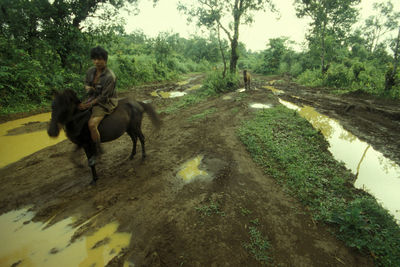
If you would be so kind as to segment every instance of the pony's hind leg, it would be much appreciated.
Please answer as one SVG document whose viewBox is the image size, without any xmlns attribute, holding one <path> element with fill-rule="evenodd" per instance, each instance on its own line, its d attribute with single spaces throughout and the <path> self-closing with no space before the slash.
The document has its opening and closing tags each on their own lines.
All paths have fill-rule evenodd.
<svg viewBox="0 0 400 267">
<path fill-rule="evenodd" d="M 145 146 L 145 138 L 140 128 L 139 129 L 138 136 L 141 143 L 142 151 L 142 159 L 143 161 L 146 157 Z"/>
<path fill-rule="evenodd" d="M 133 159 L 134 155 L 136 155 L 136 153 L 137 139 L 139 138 L 141 144 L 142 152 L 142 159 L 143 161 L 146 157 L 145 146 L 145 138 L 142 132 L 140 127 L 135 127 L 129 129 L 128 133 L 130 136 L 132 140 L 133 144 L 132 152 L 130 158 L 131 159 Z"/>
<path fill-rule="evenodd" d="M 131 160 L 133 159 L 136 154 L 137 138 L 138 138 L 136 134 L 133 133 L 133 131 L 128 131 L 128 133 L 132 141 L 133 145 L 131 154 L 129 158 Z"/>
</svg>

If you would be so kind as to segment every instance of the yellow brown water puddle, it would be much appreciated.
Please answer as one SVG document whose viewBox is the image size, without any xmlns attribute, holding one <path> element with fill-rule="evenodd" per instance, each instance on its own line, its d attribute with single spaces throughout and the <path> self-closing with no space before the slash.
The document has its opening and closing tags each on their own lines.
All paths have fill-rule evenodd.
<svg viewBox="0 0 400 267">
<path fill-rule="evenodd" d="M 202 85 L 203 84 L 198 84 L 196 85 L 195 85 L 185 90 L 190 91 L 191 91 L 199 89 Z"/>
<path fill-rule="evenodd" d="M 14 135 L 7 135 L 8 132 L 33 122 L 46 122 L 50 121 L 51 113 L 44 113 L 0 124 L 0 168 L 19 160 L 22 158 L 49 146 L 56 144 L 67 138 L 62 130 L 58 138 L 50 138 L 47 133 L 47 129 L 38 131 Z"/>
<path fill-rule="evenodd" d="M 283 91 L 275 88 L 276 87 L 270 86 L 263 86 L 262 88 L 268 89 L 269 90 L 273 92 L 273 94 L 278 95 L 283 94 L 281 93 L 285 93 Z"/>
<path fill-rule="evenodd" d="M 7 213 L 0 216 L 0 229 L 2 245 L 0 247 L 0 266 L 10 266 L 19 262 L 18 266 L 78 266 L 82 267 L 91 266 L 105 266 L 109 261 L 120 253 L 123 248 L 129 246 L 131 234 L 117 232 L 118 224 L 112 223 L 105 225 L 92 234 L 76 240 L 72 243 L 70 243 L 71 238 L 78 227 L 74 228 L 70 226 L 74 222 L 74 218 L 68 218 L 48 227 L 45 223 L 29 221 L 33 218 L 34 214 L 25 209 Z M 24 222 L 30 222 L 25 225 Z"/>
<path fill-rule="evenodd" d="M 315 128 L 320 130 L 330 144 L 329 150 L 337 160 L 344 162 L 347 168 L 357 175 L 357 179 L 355 182 L 355 187 L 365 190 L 375 196 L 378 201 L 394 215 L 397 220 L 400 220 L 400 194 L 398 193 L 400 189 L 400 166 L 385 157 L 379 152 L 375 150 L 367 143 L 360 140 L 351 133 L 345 130 L 337 121 L 319 113 L 312 107 L 308 106 L 300 107 L 280 99 L 279 101 L 288 108 L 297 110 L 301 116 L 307 119 Z"/>
<path fill-rule="evenodd" d="M 181 169 L 176 175 L 185 181 L 190 181 L 195 178 L 200 176 L 204 176 L 207 175 L 207 172 L 199 169 L 199 165 L 200 165 L 203 158 L 203 156 L 198 156 L 184 163 Z"/>
</svg>

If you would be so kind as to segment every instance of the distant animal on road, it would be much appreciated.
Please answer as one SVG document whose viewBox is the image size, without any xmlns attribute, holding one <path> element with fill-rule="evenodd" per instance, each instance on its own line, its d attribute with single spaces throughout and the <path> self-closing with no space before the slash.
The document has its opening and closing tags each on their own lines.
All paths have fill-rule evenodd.
<svg viewBox="0 0 400 267">
<path fill-rule="evenodd" d="M 77 108 L 81 102 L 77 96 L 76 92 L 67 88 L 65 91 L 55 93 L 52 105 L 51 121 L 48 130 L 48 135 L 54 137 L 59 136 L 60 126 L 63 126 L 68 138 L 80 148 L 84 148 L 92 174 L 92 180 L 91 184 L 95 184 L 98 179 L 95 167 L 97 157 L 95 143 L 92 141 L 87 123 L 91 114 L 90 110 L 82 111 Z M 132 151 L 130 157 L 132 160 L 136 152 L 137 139 L 140 139 L 142 150 L 142 159 L 146 158 L 145 147 L 145 139 L 141 129 L 141 125 L 144 111 L 148 114 L 154 126 L 157 128 L 162 124 L 156 112 L 150 104 L 135 101 L 131 98 L 124 98 L 119 100 L 118 105 L 114 112 L 104 118 L 98 128 L 101 138 L 101 142 L 106 142 L 114 140 L 120 137 L 126 132 L 130 137 L 133 143 Z"/>
<path fill-rule="evenodd" d="M 244 84 L 246 90 L 250 90 L 251 81 L 251 77 L 250 73 L 246 70 L 243 70 L 243 74 Z"/>
</svg>

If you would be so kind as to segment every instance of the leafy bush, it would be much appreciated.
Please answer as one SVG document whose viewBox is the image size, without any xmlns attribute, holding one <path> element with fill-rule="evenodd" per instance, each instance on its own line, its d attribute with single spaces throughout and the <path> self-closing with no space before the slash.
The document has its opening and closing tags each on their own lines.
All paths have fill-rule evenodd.
<svg viewBox="0 0 400 267">
<path fill-rule="evenodd" d="M 346 87 L 350 85 L 349 72 L 349 70 L 345 65 L 341 64 L 332 64 L 332 65 L 328 70 L 325 77 L 324 82 L 325 85 L 338 88 L 342 87 Z"/>
<path fill-rule="evenodd" d="M 221 70 L 217 70 L 208 74 L 204 81 L 203 86 L 204 90 L 208 92 L 222 93 L 223 92 L 232 91 L 238 88 L 239 84 L 239 76 L 236 74 L 231 74 L 228 70 L 224 79 Z"/>
<path fill-rule="evenodd" d="M 297 79 L 295 80 L 299 83 L 303 85 L 315 87 L 318 86 L 322 86 L 323 84 L 324 83 L 322 74 L 320 70 L 319 69 L 315 69 L 313 70 L 307 70 L 299 75 Z"/>
<path fill-rule="evenodd" d="M 44 81 L 46 77 L 41 65 L 39 61 L 32 59 L 24 50 L 14 50 L 13 59 L 8 62 L 2 60 L 0 70 L 0 106 L 12 106 L 17 105 L 20 103 L 28 103 L 32 102 L 38 104 L 48 97 Z"/>
</svg>

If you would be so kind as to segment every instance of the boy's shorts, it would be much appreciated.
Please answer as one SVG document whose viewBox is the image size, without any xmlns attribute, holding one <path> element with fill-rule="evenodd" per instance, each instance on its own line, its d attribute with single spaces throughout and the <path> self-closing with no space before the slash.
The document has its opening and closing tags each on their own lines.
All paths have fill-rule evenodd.
<svg viewBox="0 0 400 267">
<path fill-rule="evenodd" d="M 99 105 L 94 105 L 92 108 L 92 117 L 105 117 L 103 116 L 113 113 L 109 111 L 103 107 Z"/>
</svg>

